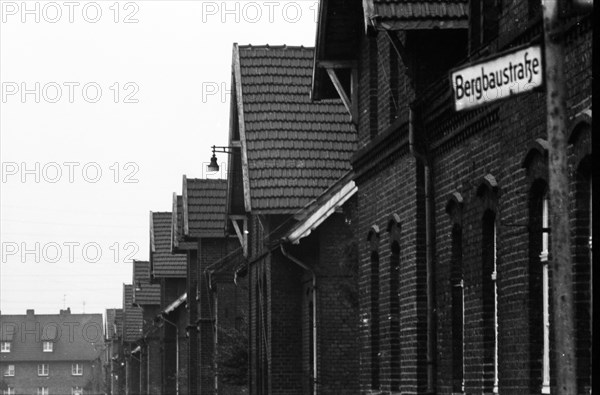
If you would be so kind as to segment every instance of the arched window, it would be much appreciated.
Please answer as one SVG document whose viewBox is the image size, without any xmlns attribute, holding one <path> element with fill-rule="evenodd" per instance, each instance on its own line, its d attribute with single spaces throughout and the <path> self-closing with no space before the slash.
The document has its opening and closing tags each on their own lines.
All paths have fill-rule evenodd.
<svg viewBox="0 0 600 395">
<path fill-rule="evenodd" d="M 482 273 L 483 329 L 484 363 L 484 392 L 498 392 L 498 315 L 497 292 L 497 239 L 496 216 L 495 212 L 490 210 L 486 210 L 482 219 L 482 243 L 481 241 Z"/>
<path fill-rule="evenodd" d="M 529 199 L 529 298 L 530 334 L 530 351 L 531 387 L 532 393 L 550 393 L 550 295 L 549 272 L 550 244 L 549 231 L 549 205 L 547 185 L 543 179 L 537 179 L 532 186 Z"/>
<path fill-rule="evenodd" d="M 591 109 L 579 114 L 574 120 L 569 135 L 572 156 L 571 161 L 575 170 L 572 182 L 572 189 L 574 193 L 574 211 L 572 224 L 573 282 L 577 367 L 577 393 L 591 393 L 591 334 L 592 316 L 591 311 L 592 301 L 591 279 L 592 273 L 592 191 L 591 162 Z"/>
<path fill-rule="evenodd" d="M 379 251 L 378 253 L 380 234 L 378 226 L 373 226 L 368 236 L 370 255 L 370 320 L 370 347 L 371 377 L 371 385 L 372 389 L 380 389 L 380 346 L 379 342 L 380 338 L 379 295 L 380 291 L 379 288 Z"/>
<path fill-rule="evenodd" d="M 477 194 L 481 200 L 483 211 L 481 223 L 481 261 L 482 313 L 483 359 L 483 393 L 498 393 L 499 382 L 498 367 L 498 291 L 497 280 L 498 276 L 497 265 L 497 224 L 496 217 L 497 195 L 497 184 L 495 178 L 488 174 L 478 189 Z"/>
<path fill-rule="evenodd" d="M 450 217 L 452 222 L 451 235 L 450 275 L 449 279 L 451 290 L 451 308 L 452 348 L 452 384 L 453 392 L 464 392 L 464 291 L 462 239 L 463 235 L 462 224 L 462 209 L 463 201 L 462 196 L 458 193 L 454 193 L 446 206 L 446 212 Z"/>
<path fill-rule="evenodd" d="M 401 346 L 400 323 L 400 247 L 401 226 L 398 215 L 395 214 L 389 221 L 387 229 L 390 235 L 390 252 L 389 269 L 390 275 L 389 280 L 390 332 L 389 336 L 390 348 L 390 390 L 395 391 L 400 391 L 401 369 Z"/>
</svg>

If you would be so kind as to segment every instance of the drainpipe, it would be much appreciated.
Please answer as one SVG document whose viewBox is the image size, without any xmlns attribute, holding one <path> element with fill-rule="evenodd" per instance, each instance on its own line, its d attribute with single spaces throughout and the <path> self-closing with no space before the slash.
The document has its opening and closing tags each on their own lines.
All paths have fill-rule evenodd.
<svg viewBox="0 0 600 395">
<path fill-rule="evenodd" d="M 312 324 L 313 338 L 313 345 L 312 343 L 313 351 L 313 394 L 316 395 L 318 394 L 317 382 L 318 384 L 317 375 L 317 328 L 317 312 L 316 305 L 317 307 L 316 286 L 316 274 L 313 269 L 312 269 L 298 259 L 290 255 L 285 249 L 284 245 L 282 243 L 280 246 L 282 254 L 288 259 L 310 273 L 312 278 L 312 288 L 313 320 Z"/>
<path fill-rule="evenodd" d="M 422 161 L 424 165 L 425 199 L 426 245 L 426 281 L 427 303 L 427 349 L 426 353 L 427 363 L 427 393 L 433 394 L 435 387 L 435 373 L 434 366 L 435 352 L 434 293 L 433 262 L 433 242 L 432 215 L 433 195 L 431 189 L 431 171 L 427 155 L 419 152 L 415 146 L 415 117 L 414 110 L 410 107 L 409 114 L 409 143 L 410 151 L 417 159 Z"/>
</svg>

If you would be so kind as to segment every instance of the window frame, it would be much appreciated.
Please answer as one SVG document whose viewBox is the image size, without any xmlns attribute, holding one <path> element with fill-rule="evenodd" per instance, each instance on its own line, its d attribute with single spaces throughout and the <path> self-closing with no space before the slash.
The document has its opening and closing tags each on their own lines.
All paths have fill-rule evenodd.
<svg viewBox="0 0 600 395">
<path fill-rule="evenodd" d="M 84 389 L 82 387 L 76 386 L 71 388 L 71 394 L 74 395 L 83 395 L 84 393 Z"/>
<path fill-rule="evenodd" d="M 53 352 L 54 350 L 53 345 L 54 347 L 54 343 L 51 341 L 43 341 L 43 346 L 42 348 L 43 352 Z"/>
<path fill-rule="evenodd" d="M 14 387 L 10 387 L 10 386 L 5 390 L 3 390 L 3 394 L 6 395 L 16 395 L 16 392 Z"/>
<path fill-rule="evenodd" d="M 83 376 L 83 364 L 77 363 L 72 363 L 72 375 L 75 376 Z"/>
<path fill-rule="evenodd" d="M 11 351 L 11 342 L 9 341 L 3 341 L 1 342 L 0 343 L 0 353 L 10 353 Z"/>
<path fill-rule="evenodd" d="M 49 395 L 49 388 L 47 387 L 38 387 L 37 390 L 37 395 Z"/>
<path fill-rule="evenodd" d="M 38 372 L 38 376 L 45 376 L 43 377 L 49 376 L 49 364 L 41 363 L 43 364 L 38 364 L 37 368 Z"/>
<path fill-rule="evenodd" d="M 14 377 L 15 375 L 15 365 L 13 364 L 8 364 L 7 367 L 7 369 L 3 374 L 4 377 Z M 12 369 L 9 368 L 13 367 L 12 368 Z"/>
</svg>

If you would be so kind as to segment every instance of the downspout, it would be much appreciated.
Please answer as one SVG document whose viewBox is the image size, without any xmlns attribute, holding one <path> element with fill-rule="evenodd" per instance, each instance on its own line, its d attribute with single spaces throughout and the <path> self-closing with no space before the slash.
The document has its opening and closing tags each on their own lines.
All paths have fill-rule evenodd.
<svg viewBox="0 0 600 395">
<path fill-rule="evenodd" d="M 314 270 L 309 267 L 298 259 L 290 255 L 285 249 L 284 245 L 280 243 L 281 252 L 285 257 L 299 266 L 310 273 L 312 278 L 312 290 L 313 320 L 312 324 L 313 338 L 313 345 L 312 343 L 313 351 L 313 394 L 318 395 L 317 362 L 317 315 L 316 276 Z"/>
<path fill-rule="evenodd" d="M 431 188 L 431 171 L 429 161 L 427 155 L 417 151 L 415 140 L 415 115 L 412 106 L 409 110 L 409 142 L 410 152 L 414 155 L 417 160 L 421 160 L 424 165 L 425 210 L 426 240 L 426 281 L 427 303 L 427 349 L 426 353 L 427 363 L 427 393 L 432 395 L 435 391 L 435 371 L 434 367 L 435 353 L 435 345 L 434 298 L 433 257 L 432 210 L 433 198 Z"/>
</svg>

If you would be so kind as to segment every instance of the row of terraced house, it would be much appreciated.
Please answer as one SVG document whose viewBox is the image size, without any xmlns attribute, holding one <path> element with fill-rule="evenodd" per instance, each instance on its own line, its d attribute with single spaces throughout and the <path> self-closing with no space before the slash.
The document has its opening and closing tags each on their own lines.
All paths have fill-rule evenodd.
<svg viewBox="0 0 600 395">
<path fill-rule="evenodd" d="M 124 286 L 122 311 L 113 310 L 115 347 L 113 358 L 114 394 L 443 394 L 544 394 L 556 392 L 557 352 L 554 338 L 550 204 L 545 84 L 519 94 L 457 110 L 450 73 L 525 48 L 544 46 L 540 1 L 466 0 L 320 0 L 315 47 L 233 45 L 229 131 L 226 179 L 183 179 L 182 189 L 172 196 L 172 211 L 150 214 L 150 261 L 134 263 L 132 284 Z M 577 394 L 591 394 L 592 108 L 591 14 L 572 8 L 563 18 L 568 138 L 569 196 L 575 331 Z"/>
</svg>

